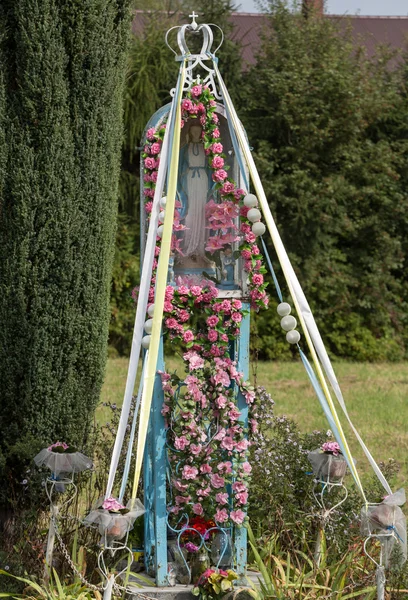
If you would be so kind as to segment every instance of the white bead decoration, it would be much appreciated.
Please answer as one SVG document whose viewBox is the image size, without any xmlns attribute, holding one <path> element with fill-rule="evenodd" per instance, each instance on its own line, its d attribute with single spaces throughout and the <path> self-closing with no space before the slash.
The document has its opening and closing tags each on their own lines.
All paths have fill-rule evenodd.
<svg viewBox="0 0 408 600">
<path fill-rule="evenodd" d="M 153 317 L 154 311 L 154 304 L 152 304 L 148 307 L 147 312 L 150 317 Z"/>
<path fill-rule="evenodd" d="M 163 210 L 166 206 L 167 201 L 167 197 L 162 197 L 160 201 L 160 205 Z"/>
<path fill-rule="evenodd" d="M 253 194 L 249 194 L 247 195 L 246 195 L 243 201 L 245 206 L 249 208 L 252 208 L 257 206 L 258 205 L 258 201 L 257 197 Z"/>
<path fill-rule="evenodd" d="M 158 217 L 160 222 L 163 223 L 164 223 L 165 215 L 165 211 L 163 210 L 159 213 L 159 217 Z"/>
<path fill-rule="evenodd" d="M 248 211 L 247 216 L 248 220 L 253 223 L 254 223 L 260 220 L 261 218 L 261 212 L 256 208 L 252 208 Z"/>
<path fill-rule="evenodd" d="M 291 344 L 296 344 L 299 342 L 300 338 L 301 337 L 299 332 L 296 330 L 290 330 L 292 331 L 288 331 L 286 335 L 286 340 Z"/>
<path fill-rule="evenodd" d="M 163 225 L 160 225 L 157 230 L 157 236 L 160 238 L 162 238 L 164 227 Z"/>
<path fill-rule="evenodd" d="M 253 234 L 257 237 L 261 236 L 265 233 L 266 229 L 265 225 L 260 221 L 256 221 L 258 222 L 253 223 L 252 228 L 251 227 Z"/>
<path fill-rule="evenodd" d="M 147 334 L 151 334 L 152 331 L 153 319 L 147 319 L 144 325 L 144 329 Z"/>
<path fill-rule="evenodd" d="M 278 315 L 282 317 L 289 315 L 291 311 L 291 307 L 288 303 L 284 302 L 283 302 L 278 305 L 277 310 Z"/>
<path fill-rule="evenodd" d="M 147 335 L 142 338 L 141 344 L 144 349 L 148 349 L 150 345 L 151 337 L 151 335 Z"/>
<path fill-rule="evenodd" d="M 282 318 L 280 323 L 282 328 L 286 331 L 294 330 L 297 324 L 297 320 L 291 315 L 289 315 Z"/>
</svg>

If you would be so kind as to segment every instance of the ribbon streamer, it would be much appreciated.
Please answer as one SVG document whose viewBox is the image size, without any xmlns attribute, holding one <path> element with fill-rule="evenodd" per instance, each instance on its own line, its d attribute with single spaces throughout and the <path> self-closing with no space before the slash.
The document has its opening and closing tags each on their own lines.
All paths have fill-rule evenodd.
<svg viewBox="0 0 408 600">
<path fill-rule="evenodd" d="M 121 414 L 112 455 L 105 498 L 111 497 L 114 482 L 128 422 L 132 397 L 136 379 L 141 348 L 141 343 L 144 333 L 144 323 L 146 319 L 146 313 L 156 242 L 160 205 L 166 177 L 166 166 L 169 148 L 169 132 L 166 128 L 163 143 L 157 181 L 150 218 L 140 282 L 139 294 L 136 313 L 128 371 Z M 170 119 L 174 109 L 174 98 L 170 110 Z"/>
<path fill-rule="evenodd" d="M 344 447 L 349 464 L 355 480 L 362 496 L 367 503 L 361 482 L 353 461 L 351 453 L 325 379 L 310 335 L 293 286 L 291 274 L 292 268 L 281 239 L 268 204 L 264 190 L 261 182 L 243 130 L 228 93 L 216 63 L 214 63 L 214 67 L 220 87 L 223 91 L 224 100 L 228 103 L 230 112 L 239 143 L 248 166 L 252 181 L 257 194 L 264 217 L 273 242 L 290 292 L 314 363 L 319 380 Z"/>
<path fill-rule="evenodd" d="M 145 444 L 146 439 L 158 357 L 166 287 L 171 244 L 177 186 L 180 139 L 181 117 L 181 98 L 185 77 L 185 61 L 183 61 L 180 70 L 176 92 L 173 101 L 175 101 L 175 110 L 174 129 L 171 127 L 172 138 L 170 172 L 168 186 L 166 207 L 161 246 L 156 277 L 156 282 L 154 311 L 152 319 L 152 333 L 144 378 L 137 444 L 136 461 L 132 498 L 136 498 L 140 477 Z"/>
</svg>

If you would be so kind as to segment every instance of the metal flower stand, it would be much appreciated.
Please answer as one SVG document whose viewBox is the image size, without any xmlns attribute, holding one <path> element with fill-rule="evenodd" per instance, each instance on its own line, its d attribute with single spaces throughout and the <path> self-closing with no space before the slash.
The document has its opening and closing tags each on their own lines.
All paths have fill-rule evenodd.
<svg viewBox="0 0 408 600">
<path fill-rule="evenodd" d="M 331 455 L 323 454 L 317 450 L 309 453 L 308 457 L 312 465 L 315 476 L 314 484 L 312 492 L 317 504 L 321 508 L 320 520 L 320 524 L 316 540 L 314 555 L 316 566 L 320 566 L 322 555 L 322 539 L 326 523 L 331 517 L 335 510 L 339 508 L 346 500 L 348 496 L 348 491 L 343 482 L 346 472 L 346 463 L 343 457 L 335 457 Z M 330 499 L 330 494 L 340 490 L 343 495 L 335 504 L 328 506 L 326 500 Z"/>
</svg>

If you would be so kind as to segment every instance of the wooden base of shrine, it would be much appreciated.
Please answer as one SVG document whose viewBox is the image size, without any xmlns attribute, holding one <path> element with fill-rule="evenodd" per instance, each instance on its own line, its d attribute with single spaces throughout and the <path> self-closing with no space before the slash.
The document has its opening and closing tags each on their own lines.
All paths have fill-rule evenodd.
<svg viewBox="0 0 408 600">
<path fill-rule="evenodd" d="M 141 587 L 137 584 L 137 575 L 129 577 L 129 582 L 127 587 L 129 591 L 127 595 L 128 600 L 147 600 L 150 598 L 156 600 L 191 600 L 196 597 L 192 594 L 193 585 L 187 585 L 177 584 L 171 587 L 156 587 L 153 579 L 144 572 L 140 574 L 144 577 L 142 578 L 151 580 L 152 586 L 146 585 L 145 581 L 139 580 Z M 258 586 L 261 578 L 261 574 L 254 571 L 247 571 L 246 577 L 253 586 Z M 245 600 L 244 595 L 240 595 L 241 600 Z M 245 588 L 245 581 L 240 584 Z M 136 583 L 132 585 L 132 579 Z"/>
</svg>

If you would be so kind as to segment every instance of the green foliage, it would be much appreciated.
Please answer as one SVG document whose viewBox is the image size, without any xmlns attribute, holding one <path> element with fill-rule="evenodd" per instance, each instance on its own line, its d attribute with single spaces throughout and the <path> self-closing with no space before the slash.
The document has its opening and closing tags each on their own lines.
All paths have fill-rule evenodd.
<svg viewBox="0 0 408 600">
<path fill-rule="evenodd" d="M 247 129 L 267 195 L 286 247 L 332 354 L 358 360 L 400 360 L 406 355 L 408 294 L 406 260 L 408 220 L 406 200 L 407 154 L 406 127 L 408 114 L 405 85 L 400 72 L 389 72 L 387 65 L 389 55 L 380 51 L 373 61 L 368 58 L 331 19 L 305 18 L 298 12 L 291 12 L 284 1 L 269 2 L 269 27 L 257 64 L 246 76 L 241 95 L 241 117 Z M 280 348 L 273 350 L 276 327 L 269 326 L 270 313 L 258 316 L 258 329 L 266 333 L 264 346 L 271 357 L 283 357 Z M 277 269 L 278 278 L 283 282 L 282 273 Z"/>
<path fill-rule="evenodd" d="M 115 253 L 112 276 L 111 307 L 110 338 L 110 352 L 114 349 L 120 354 L 129 354 L 135 315 L 135 305 L 132 295 L 132 290 L 137 286 L 139 275 L 139 269 L 138 250 L 136 246 L 136 231 L 137 225 L 130 220 L 128 216 L 123 213 L 119 213 Z"/>
<path fill-rule="evenodd" d="M 82 446 L 99 396 L 105 364 L 109 316 L 109 295 L 114 245 L 122 127 L 122 104 L 126 49 L 130 23 L 128 0 L 70 0 L 61 4 L 55 0 L 6 0 L 1 6 L 0 89 L 0 134 L 1 142 L 0 175 L 1 210 L 0 219 L 0 279 L 2 283 L 0 298 L 1 329 L 0 334 L 0 428 L 8 433 L 0 442 L 3 454 L 7 456 L 7 445 L 35 436 L 40 445 L 59 438 Z"/>
<path fill-rule="evenodd" d="M 0 592 L 0 597 L 17 599 L 36 600 L 101 600 L 101 595 L 98 591 L 92 592 L 78 580 L 71 584 L 65 585 L 60 579 L 55 569 L 52 572 L 49 585 L 46 586 L 25 577 L 21 577 L 15 576 L 3 570 L 0 570 L 0 575 L 7 576 L 13 578 L 27 586 L 29 593 L 17 594 L 14 593 Z"/>
<path fill-rule="evenodd" d="M 324 552 L 321 562 L 321 566 L 317 567 L 307 555 L 301 552 L 283 553 L 272 545 L 259 547 L 251 529 L 249 529 L 249 543 L 253 553 L 257 569 L 261 574 L 262 578 L 256 600 L 277 599 L 289 599 L 304 600 L 321 597 L 325 599 L 329 596 L 339 600 L 358 598 L 362 600 L 374 600 L 376 596 L 375 578 L 373 569 L 366 558 L 362 557 L 359 548 L 349 550 L 337 561 L 331 561 L 325 544 L 323 544 Z"/>
</svg>

